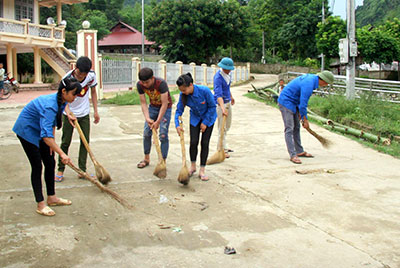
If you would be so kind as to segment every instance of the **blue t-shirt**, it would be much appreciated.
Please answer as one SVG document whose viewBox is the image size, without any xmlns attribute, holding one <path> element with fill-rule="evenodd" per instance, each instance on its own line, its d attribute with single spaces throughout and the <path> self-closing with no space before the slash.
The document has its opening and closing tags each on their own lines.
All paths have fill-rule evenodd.
<svg viewBox="0 0 400 268">
<path fill-rule="evenodd" d="M 215 122 L 217 117 L 216 106 L 211 90 L 208 87 L 199 85 L 194 85 L 194 90 L 192 94 L 186 96 L 187 100 L 186 105 L 190 107 L 190 124 L 193 126 L 197 126 L 201 122 L 207 126 L 212 126 Z M 183 113 L 185 108 L 182 102 L 182 94 L 181 92 L 175 115 L 175 126 L 178 127 L 179 125 L 179 118 Z"/>
<path fill-rule="evenodd" d="M 222 70 L 221 70 L 217 72 L 214 77 L 214 98 L 217 105 L 218 105 L 218 103 L 217 99 L 221 97 L 222 98 L 224 103 L 227 103 L 231 101 L 230 83 L 228 84 L 225 80 L 223 76 L 221 74 Z"/>
<path fill-rule="evenodd" d="M 39 143 L 41 139 L 47 137 L 54 138 L 53 129 L 56 125 L 56 118 L 58 109 L 57 98 L 57 93 L 53 94 L 43 95 L 31 101 L 24 107 L 14 125 L 13 130 L 16 134 L 24 139 L 29 142 L 39 147 Z M 63 111 L 67 103 L 64 103 L 61 107 Z"/>
<path fill-rule="evenodd" d="M 294 113 L 296 113 L 297 107 L 302 118 L 305 116 L 307 119 L 307 108 L 309 99 L 312 95 L 313 91 L 319 87 L 319 79 L 317 75 L 311 74 L 306 74 L 301 76 L 294 79 L 286 85 L 280 94 L 278 99 L 278 103 L 292 111 Z"/>
</svg>

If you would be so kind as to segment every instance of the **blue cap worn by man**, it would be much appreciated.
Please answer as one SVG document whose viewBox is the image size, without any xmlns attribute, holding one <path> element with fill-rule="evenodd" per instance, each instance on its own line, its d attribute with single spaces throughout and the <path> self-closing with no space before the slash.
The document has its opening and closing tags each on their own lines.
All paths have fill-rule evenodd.
<svg viewBox="0 0 400 268">
<path fill-rule="evenodd" d="M 215 74 L 214 79 L 214 98 L 217 106 L 219 137 L 222 133 L 222 128 L 223 116 L 226 116 L 225 130 L 223 138 L 223 148 L 225 151 L 225 157 L 228 158 L 231 156 L 227 153 L 233 151 L 227 148 L 226 141 L 226 135 L 230 128 L 232 119 L 232 107 L 230 107 L 236 103 L 231 93 L 230 87 L 231 83 L 231 79 L 230 72 L 235 69 L 233 60 L 229 57 L 225 57 L 217 64 L 221 69 Z"/>
<path fill-rule="evenodd" d="M 326 86 L 333 83 L 334 79 L 334 75 L 329 71 L 324 71 L 317 74 L 306 74 L 298 77 L 291 81 L 282 91 L 278 99 L 278 102 L 284 123 L 285 129 L 285 140 L 290 157 L 290 161 L 296 164 L 300 164 L 302 163 L 299 157 L 313 157 L 310 153 L 305 152 L 301 144 L 300 133 L 300 118 L 301 118 L 303 127 L 307 129 L 309 128 L 309 123 L 307 117 L 307 110 L 308 102 L 314 90 L 321 86 Z"/>
</svg>

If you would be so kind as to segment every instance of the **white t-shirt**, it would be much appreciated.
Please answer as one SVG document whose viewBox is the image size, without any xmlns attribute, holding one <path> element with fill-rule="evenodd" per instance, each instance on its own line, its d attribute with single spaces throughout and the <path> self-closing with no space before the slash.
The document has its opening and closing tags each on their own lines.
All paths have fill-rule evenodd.
<svg viewBox="0 0 400 268">
<path fill-rule="evenodd" d="M 97 84 L 96 74 L 92 71 L 90 71 L 87 75 L 85 79 L 80 83 L 82 87 L 82 91 L 80 92 L 72 103 L 69 103 L 69 109 L 73 112 L 76 117 L 83 117 L 89 114 L 90 112 L 89 91 L 89 89 L 95 87 Z M 72 77 L 74 77 L 73 70 L 70 70 L 63 78 L 63 79 L 68 76 L 72 75 Z M 65 110 L 63 114 L 66 114 Z"/>
</svg>

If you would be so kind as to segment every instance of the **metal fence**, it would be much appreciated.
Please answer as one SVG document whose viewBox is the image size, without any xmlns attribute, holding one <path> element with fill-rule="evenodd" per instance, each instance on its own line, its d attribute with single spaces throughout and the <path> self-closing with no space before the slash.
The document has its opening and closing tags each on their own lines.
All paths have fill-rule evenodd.
<svg viewBox="0 0 400 268">
<path fill-rule="evenodd" d="M 106 60 L 102 60 L 102 76 L 103 84 L 109 88 L 115 85 L 127 85 L 135 87 L 138 77 L 138 68 L 142 68 L 147 67 L 152 69 L 155 77 L 160 77 L 166 80 L 169 85 L 175 85 L 177 78 L 182 74 L 190 72 L 194 78 L 194 83 L 196 84 L 213 86 L 213 78 L 219 67 L 202 66 L 185 64 L 158 62 L 149 62 L 132 59 L 133 60 Z M 233 83 L 243 80 L 247 80 L 249 77 L 249 68 L 245 67 L 239 67 L 235 69 L 236 70 L 231 72 L 232 80 Z"/>
<path fill-rule="evenodd" d="M 103 84 L 107 85 L 110 84 L 130 84 L 132 81 L 132 61 L 130 60 L 102 60 L 102 76 Z"/>
<path fill-rule="evenodd" d="M 395 81 L 383 80 L 371 79 L 359 78 L 355 78 L 355 92 L 357 99 L 364 93 L 368 92 L 385 101 L 396 103 L 400 103 L 400 82 Z M 331 85 L 313 91 L 316 93 L 322 95 L 345 95 L 346 89 L 346 76 L 335 75 L 334 83 Z M 291 72 L 287 72 L 289 73 L 281 74 L 285 79 L 286 83 L 287 82 L 298 76 L 302 75 L 305 73 Z"/>
</svg>

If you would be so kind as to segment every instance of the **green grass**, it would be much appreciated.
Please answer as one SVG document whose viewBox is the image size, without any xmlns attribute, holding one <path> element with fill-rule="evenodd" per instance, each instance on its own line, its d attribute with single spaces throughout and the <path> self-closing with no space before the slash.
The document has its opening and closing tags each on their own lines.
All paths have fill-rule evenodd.
<svg viewBox="0 0 400 268">
<path fill-rule="evenodd" d="M 140 105 L 140 100 L 139 95 L 136 89 L 136 87 L 134 90 L 127 92 L 117 93 L 115 96 L 108 99 L 105 99 L 101 101 L 102 104 L 106 104 L 125 105 Z M 175 103 L 175 95 L 180 93 L 180 91 L 176 88 L 172 88 L 170 91 L 171 98 L 173 103 Z M 147 103 L 149 103 L 149 100 L 147 94 L 145 95 L 146 97 Z"/>
<path fill-rule="evenodd" d="M 344 97 L 340 96 L 331 96 L 327 97 L 313 96 L 310 99 L 308 108 L 319 115 L 339 123 L 369 132 L 387 138 L 393 136 L 400 136 L 400 105 L 381 101 L 370 95 L 363 95 L 360 99 L 348 100 Z M 400 143 L 394 140 L 390 146 L 375 144 L 359 138 L 347 134 L 337 133 L 354 140 L 366 146 L 381 152 L 395 157 L 400 159 Z M 266 100 L 259 97 L 253 93 L 248 93 L 244 96 L 266 103 L 268 105 L 278 108 L 278 106 L 274 103 L 272 98 Z M 310 119 L 312 122 L 320 124 L 319 122 Z"/>
</svg>

